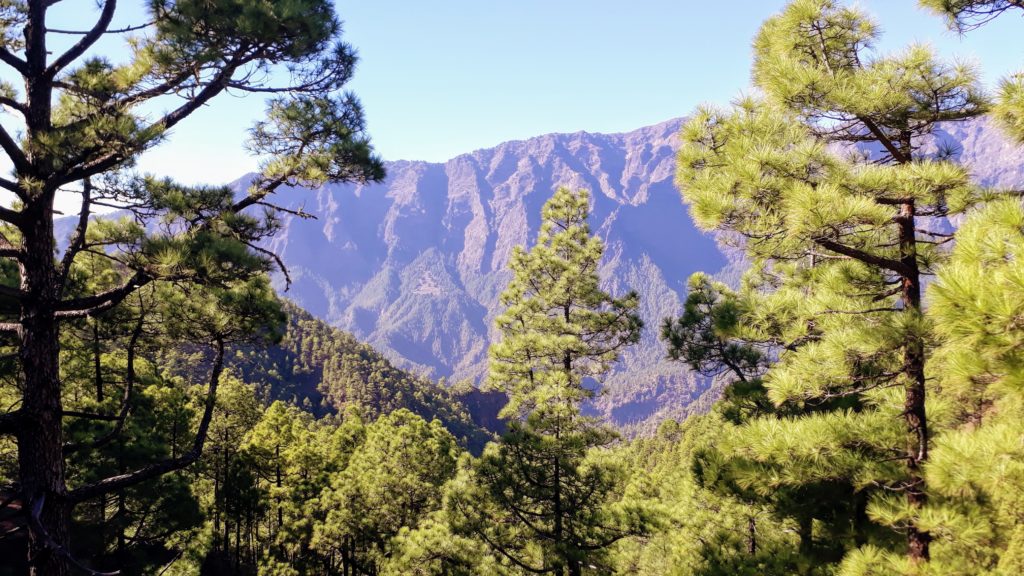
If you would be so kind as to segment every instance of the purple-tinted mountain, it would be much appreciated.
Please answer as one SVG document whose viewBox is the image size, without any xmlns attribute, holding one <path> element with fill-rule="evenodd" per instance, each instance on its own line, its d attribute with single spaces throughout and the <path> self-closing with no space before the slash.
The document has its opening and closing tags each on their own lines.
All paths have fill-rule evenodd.
<svg viewBox="0 0 1024 576">
<path fill-rule="evenodd" d="M 407 368 L 450 380 L 483 379 L 494 317 L 501 311 L 498 299 L 510 276 L 505 267 L 513 247 L 535 241 L 542 205 L 559 186 L 589 189 L 593 198 L 592 229 L 606 241 L 605 260 L 600 272 L 607 288 L 618 294 L 633 288 L 641 293 L 642 315 L 647 325 L 641 343 L 633 348 L 605 384 L 606 393 L 593 408 L 620 426 L 658 414 L 677 414 L 696 400 L 708 385 L 682 367 L 668 362 L 656 335 L 661 319 L 679 311 L 687 277 L 695 271 L 719 272 L 728 262 L 712 238 L 696 230 L 672 183 L 679 119 L 624 134 L 557 134 L 508 143 L 456 157 L 445 164 L 401 161 L 389 163 L 386 184 L 365 186 L 344 185 L 284 192 L 278 200 L 318 215 L 316 221 L 285 217 L 284 228 L 268 246 L 283 258 L 294 281 L 287 295 L 313 314 L 353 333 Z"/>
<path fill-rule="evenodd" d="M 606 287 L 617 294 L 633 288 L 641 294 L 642 316 L 646 324 L 641 342 L 630 350 L 604 385 L 605 393 L 592 408 L 613 423 L 626 428 L 707 408 L 718 389 L 679 365 L 668 362 L 656 334 L 662 318 L 679 312 L 688 275 L 701 270 L 734 280 L 744 265 L 694 226 L 672 182 L 680 118 L 624 134 L 551 134 L 462 155 L 445 163 L 389 162 L 387 183 L 367 186 L 343 185 L 281 191 L 276 202 L 318 215 L 314 221 L 283 215 L 284 227 L 268 246 L 285 260 L 294 282 L 286 295 L 311 313 L 371 344 L 400 366 L 440 379 L 481 381 L 486 373 L 486 351 L 493 335 L 493 319 L 500 311 L 498 299 L 510 276 L 505 268 L 513 246 L 535 241 L 541 206 L 559 185 L 590 189 L 593 199 L 592 229 L 606 241 L 605 261 L 600 271 Z M 1024 189 L 1024 148 L 1013 145 L 983 120 L 941 127 L 929 148 L 955 151 L 981 185 Z M 64 240 L 73 228 L 73 217 L 58 221 L 58 237 Z"/>
<path fill-rule="evenodd" d="M 287 295 L 315 315 L 349 331 L 405 367 L 436 377 L 481 381 L 486 372 L 486 352 L 493 335 L 493 319 L 500 311 L 498 296 L 510 278 L 505 266 L 513 247 L 535 241 L 541 206 L 559 185 L 587 189 L 593 194 L 592 228 L 607 242 L 601 274 L 606 287 L 617 294 L 635 288 L 641 295 L 645 334 L 604 383 L 605 392 L 593 408 L 608 420 L 622 426 L 679 414 L 707 405 L 709 382 L 668 361 L 656 334 L 662 318 L 679 312 L 687 276 L 699 270 L 733 277 L 736 267 L 711 237 L 696 230 L 672 182 L 680 118 L 624 134 L 551 134 L 462 155 L 443 163 L 399 161 L 389 163 L 387 183 L 367 186 L 342 185 L 284 192 L 279 200 L 317 215 L 316 221 L 285 217 L 284 228 L 269 246 L 286 261 L 294 282 Z M 956 148 L 982 184 L 1019 187 L 1024 181 L 1024 153 L 982 121 L 950 126 L 937 134 L 944 147 Z"/>
</svg>

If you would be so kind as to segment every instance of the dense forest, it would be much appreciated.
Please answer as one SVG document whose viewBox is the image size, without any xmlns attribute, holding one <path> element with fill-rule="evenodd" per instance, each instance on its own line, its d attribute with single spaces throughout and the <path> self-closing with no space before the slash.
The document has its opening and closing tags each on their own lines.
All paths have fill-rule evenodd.
<svg viewBox="0 0 1024 576">
<path fill-rule="evenodd" d="M 589 225 L 590 193 L 560 186 L 542 208 L 536 240 L 513 250 L 485 383 L 439 383 L 402 370 L 359 340 L 318 320 L 274 293 L 269 277 L 289 272 L 262 244 L 280 228 L 274 196 L 282 187 L 381 181 L 386 174 L 368 138 L 359 101 L 344 89 L 357 62 L 330 1 L 320 0 L 160 0 L 149 3 L 148 34 L 134 37 L 129 59 L 107 60 L 91 52 L 101 36 L 137 31 L 110 28 L 116 2 L 102 1 L 98 22 L 68 43 L 54 42 L 45 17 L 54 1 L 0 2 L 0 61 L 24 82 L 0 84 L 0 103 L 21 122 L 17 133 L 0 124 L 0 145 L 14 169 L 0 184 L 13 197 L 0 216 L 0 574 L 523 575 L 1020 575 L 1024 565 L 1024 191 L 983 188 L 938 136 L 942 125 L 990 115 L 1012 141 L 1024 142 L 1024 75 L 1009 77 L 990 95 L 971 66 L 943 60 L 925 45 L 879 53 L 880 26 L 861 10 L 834 0 L 794 0 L 763 25 L 753 44 L 753 92 L 728 106 L 699 108 L 683 126 L 675 181 L 696 223 L 743 254 L 748 269 L 737 281 L 697 273 L 690 280 L 684 309 L 658 326 L 642 325 L 637 292 L 608 292 L 599 273 L 605 246 Z M 264 161 L 247 191 L 184 185 L 135 173 L 133 161 L 198 108 L 229 90 L 269 95 L 267 116 L 252 129 L 250 146 Z M 644 330 L 659 330 L 671 359 L 727 386 L 707 413 L 661 424 L 653 435 L 628 439 L 588 411 L 603 378 Z M 921 0 L 960 33 L 984 34 L 984 23 L 1024 10 L 1015 0 Z M 65 244 L 53 236 L 57 192 L 80 198 L 74 231 Z M 100 208 L 119 208 L 123 217 L 95 217 Z M 161 117 L 148 105 L 174 103 Z"/>
</svg>

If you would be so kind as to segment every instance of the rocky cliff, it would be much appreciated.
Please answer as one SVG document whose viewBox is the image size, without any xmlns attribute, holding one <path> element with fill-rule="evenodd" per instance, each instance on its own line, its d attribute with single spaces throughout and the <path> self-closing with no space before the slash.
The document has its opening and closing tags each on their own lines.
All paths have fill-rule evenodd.
<svg viewBox="0 0 1024 576">
<path fill-rule="evenodd" d="M 606 256 L 601 272 L 607 288 L 617 293 L 632 289 L 640 291 L 646 329 L 641 343 L 628 353 L 614 374 L 604 382 L 607 393 L 595 403 L 594 410 L 622 426 L 659 414 L 681 414 L 708 386 L 680 366 L 667 363 L 656 333 L 661 319 L 678 311 L 688 275 L 699 270 L 718 272 L 728 263 L 712 238 L 696 230 L 672 183 L 679 119 L 624 134 L 553 134 L 462 155 L 442 164 L 402 161 L 389 163 L 386 184 L 365 186 L 339 185 L 313 190 L 286 190 L 279 199 L 317 215 L 316 221 L 285 217 L 284 228 L 269 246 L 285 260 L 294 281 L 287 295 L 314 314 L 355 334 L 404 366 L 439 378 L 480 380 L 484 375 L 493 319 L 500 310 L 498 297 L 509 277 L 505 267 L 513 246 L 534 241 L 541 207 L 559 185 L 589 189 L 593 197 L 592 229 L 606 241 Z"/>
<path fill-rule="evenodd" d="M 401 365 L 436 378 L 482 380 L 493 319 L 500 310 L 498 297 L 509 277 L 505 267 L 513 246 L 534 241 L 542 204 L 558 186 L 586 187 L 593 195 L 592 229 L 607 242 L 602 275 L 611 291 L 639 290 L 646 327 L 641 343 L 633 348 L 603 385 L 606 392 L 592 409 L 620 427 L 677 415 L 707 405 L 709 383 L 664 359 L 664 350 L 656 336 L 661 319 L 678 311 L 688 275 L 699 270 L 733 276 L 735 267 L 711 237 L 696 230 L 672 182 L 680 118 L 624 134 L 551 134 L 462 155 L 445 163 L 389 162 L 387 183 L 367 186 L 340 185 L 311 190 L 287 190 L 278 200 L 318 215 L 314 221 L 285 216 L 284 227 L 269 246 L 288 264 L 294 283 L 287 295 L 316 315 L 368 342 Z M 943 127 L 929 146 L 957 152 L 981 184 L 1014 187 L 1024 186 L 1024 150 L 1007 142 L 996 130 L 979 121 Z"/>
</svg>

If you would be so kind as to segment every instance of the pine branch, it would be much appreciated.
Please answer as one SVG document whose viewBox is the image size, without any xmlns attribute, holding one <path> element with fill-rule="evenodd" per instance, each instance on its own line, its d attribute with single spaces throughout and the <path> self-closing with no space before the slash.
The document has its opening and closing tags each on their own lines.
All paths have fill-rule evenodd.
<svg viewBox="0 0 1024 576">
<path fill-rule="evenodd" d="M 4 47 L 0 47 L 0 61 L 8 65 L 23 75 L 26 75 L 28 71 L 27 62 L 19 58 Z"/>
<path fill-rule="evenodd" d="M 136 485 L 167 473 L 187 467 L 199 459 L 206 441 L 216 402 L 216 392 L 223 371 L 225 346 L 222 338 L 218 337 L 215 343 L 216 353 L 211 371 L 204 411 L 191 449 L 179 457 L 166 459 L 125 474 L 110 477 L 81 487 L 69 492 L 67 498 L 70 503 L 79 503 L 113 491 Z"/>
<path fill-rule="evenodd" d="M 91 205 L 92 187 L 91 180 L 87 178 L 83 182 L 81 194 L 82 199 L 78 222 L 72 238 L 65 252 L 60 265 L 59 274 L 60 279 L 57 287 L 58 293 L 62 294 L 73 263 L 76 256 L 81 250 L 86 240 L 86 233 L 89 221 Z"/>
<path fill-rule="evenodd" d="M 874 255 L 855 248 L 850 247 L 826 238 L 818 238 L 812 240 L 817 244 L 829 250 L 857 260 L 862 262 L 883 268 L 904 276 L 908 275 L 912 272 L 902 262 Z"/>
<path fill-rule="evenodd" d="M 22 213 L 2 206 L 0 206 L 0 220 L 15 225 L 19 224 L 22 221 L 23 217 Z M 0 130 L 2 130 L 1 126 Z"/>
<path fill-rule="evenodd" d="M 5 152 L 12 162 L 17 173 L 26 173 L 28 170 L 28 161 L 20 147 L 15 141 L 4 127 L 0 124 L 0 147 Z"/>
<path fill-rule="evenodd" d="M 244 48 L 239 48 L 234 56 L 202 90 L 179 107 L 169 112 L 149 126 L 159 127 L 163 130 L 168 130 L 189 116 L 225 89 L 233 73 L 241 66 L 249 61 L 244 52 Z M 57 185 L 62 185 L 110 170 L 123 162 L 136 151 L 144 146 L 145 142 L 134 142 L 128 146 L 135 149 L 126 152 L 122 149 L 115 150 L 69 171 L 57 180 Z M 74 165 L 88 157 L 88 153 L 84 153 L 68 164 Z M 181 79 L 190 77 L 182 74 Z"/>
<path fill-rule="evenodd" d="M 146 23 L 137 25 L 129 26 L 117 29 L 112 29 L 104 30 L 102 34 L 118 34 L 132 32 L 142 30 L 156 24 L 156 21 L 151 21 Z M 49 33 L 71 35 L 87 35 L 92 31 L 59 29 L 53 28 L 48 28 L 45 30 Z"/>
<path fill-rule="evenodd" d="M 287 268 L 287 267 L 279 255 L 269 250 L 247 241 L 242 241 L 245 245 L 254 251 L 263 254 L 272 259 L 277 267 L 284 277 L 285 281 L 285 293 L 289 290 L 292 280 Z"/>
<path fill-rule="evenodd" d="M 118 419 L 118 415 L 93 413 L 69 410 L 62 410 L 60 415 L 64 416 L 90 420 L 105 421 L 114 421 Z"/>
<path fill-rule="evenodd" d="M 57 306 L 56 317 L 61 318 L 81 318 L 99 313 L 115 306 L 136 290 L 151 282 L 153 278 L 141 271 L 137 271 L 132 277 L 119 287 L 97 294 L 90 296 L 61 301 Z"/>
<path fill-rule="evenodd" d="M 17 111 L 24 115 L 28 114 L 27 113 L 27 109 L 24 104 L 6 96 L 0 96 L 0 105 L 4 105 Z"/>
</svg>

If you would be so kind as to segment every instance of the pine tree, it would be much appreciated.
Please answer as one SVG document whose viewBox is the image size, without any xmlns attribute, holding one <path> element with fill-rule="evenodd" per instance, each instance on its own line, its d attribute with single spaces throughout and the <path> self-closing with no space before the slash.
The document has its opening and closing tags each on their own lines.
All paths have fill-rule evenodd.
<svg viewBox="0 0 1024 576">
<path fill-rule="evenodd" d="M 928 228 L 930 220 L 963 210 L 978 198 L 965 170 L 940 149 L 925 147 L 937 122 L 964 120 L 984 113 L 987 104 L 971 69 L 938 61 L 926 47 L 914 46 L 896 55 L 876 55 L 870 50 L 878 36 L 877 26 L 861 12 L 829 0 L 796 0 L 764 24 L 756 39 L 753 78 L 764 97 L 740 99 L 731 110 L 702 109 L 684 128 L 677 181 L 698 225 L 739 240 L 753 266 L 743 284 L 752 301 L 743 322 L 757 341 L 773 344 L 779 357 L 763 378 L 768 398 L 777 406 L 797 410 L 798 418 L 758 417 L 743 425 L 741 438 L 721 444 L 747 463 L 741 485 L 764 491 L 842 479 L 869 496 L 867 514 L 873 522 L 904 534 L 904 546 L 859 531 L 847 546 L 860 550 L 846 556 L 845 571 L 856 574 L 870 556 L 902 566 L 903 561 L 872 546 L 902 552 L 911 571 L 927 560 L 933 536 L 922 518 L 929 496 L 923 469 L 931 443 L 927 391 L 930 330 L 922 311 L 921 280 L 944 255 L 937 247 L 948 240 L 945 231 Z"/>
<path fill-rule="evenodd" d="M 365 441 L 353 452 L 345 470 L 332 477 L 330 487 L 320 496 L 320 505 L 324 512 L 324 521 L 315 527 L 314 543 L 319 549 L 338 552 L 344 569 L 353 574 L 379 572 L 390 554 L 389 542 L 403 529 L 413 528 L 431 512 L 440 508 L 443 484 L 454 475 L 458 449 L 454 437 L 436 420 L 428 423 L 408 410 L 401 409 L 380 418 L 367 427 Z"/>
<path fill-rule="evenodd" d="M 1007 576 L 1024 572 L 1024 398 L 1024 329 L 1019 322 L 1024 315 L 1024 210 L 1016 197 L 995 201 L 969 215 L 958 231 L 952 254 L 929 289 L 929 313 L 941 342 L 935 353 L 938 386 L 954 410 L 946 431 L 937 438 L 927 473 L 928 484 L 950 504 L 932 517 L 935 529 L 952 535 L 937 573 L 954 575 L 983 574 Z"/>
<path fill-rule="evenodd" d="M 13 166 L 13 177 L 0 179 L 0 187 L 17 198 L 13 205 L 0 208 L 0 222 L 7 225 L 0 241 L 0 259 L 17 265 L 17 276 L 1 290 L 11 303 L 0 329 L 16 341 L 21 397 L 17 407 L 0 415 L 0 434 L 17 438 L 19 460 L 16 489 L 28 526 L 31 574 L 64 575 L 74 563 L 68 536 L 73 505 L 151 478 L 154 473 L 182 467 L 198 458 L 198 453 L 68 490 L 63 449 L 64 444 L 60 330 L 68 320 L 101 315 L 148 285 L 169 282 L 224 286 L 266 271 L 274 259 L 255 244 L 276 229 L 274 217 L 244 214 L 251 207 L 273 210 L 268 197 L 282 185 L 382 179 L 383 171 L 367 140 L 359 101 L 340 91 L 352 74 L 356 57 L 351 47 L 340 41 L 340 24 L 332 4 L 324 0 L 155 0 L 147 3 L 144 24 L 113 30 L 117 0 L 103 0 L 92 24 L 81 30 L 54 30 L 47 13 L 62 8 L 47 0 L 27 0 L 0 5 L 0 61 L 23 88 L 5 80 L 0 87 L 0 102 L 13 116 L 0 126 L 0 146 Z M 188 188 L 137 176 L 130 171 L 139 154 L 160 144 L 169 132 L 208 102 L 229 91 L 270 95 L 266 119 L 255 126 L 249 148 L 265 160 L 244 198 L 236 199 L 228 189 Z M 115 260 L 118 283 L 107 291 L 76 293 L 68 278 L 80 255 L 103 251 Z M 54 201 L 59 189 L 80 195 L 79 221 L 68 248 L 55 260 Z M 118 225 L 98 225 L 89 215 L 97 206 L 122 206 L 150 228 L 128 221 Z M 106 59 L 98 54 L 101 38 L 110 43 L 120 37 L 131 52 L 126 59 Z M 210 390 L 214 390 L 221 365 L 213 363 Z M 160 222 L 160 213 L 177 214 L 176 222 Z"/>
<path fill-rule="evenodd" d="M 840 559 L 851 541 L 864 540 L 869 527 L 863 517 L 865 500 L 849 478 L 825 478 L 797 483 L 750 483 L 751 468 L 764 477 L 777 477 L 793 464 L 785 457 L 769 463 L 747 458 L 728 449 L 730 442 L 745 442 L 744 435 L 735 428 L 765 418 L 790 418 L 804 414 L 804 408 L 788 403 L 776 406 L 765 387 L 764 376 L 775 354 L 772 348 L 785 338 L 778 330 L 791 321 L 788 298 L 760 298 L 748 288 L 737 292 L 699 272 L 690 278 L 683 314 L 678 319 L 666 319 L 662 331 L 671 358 L 685 362 L 693 369 L 707 376 L 724 376 L 731 379 L 712 412 L 726 422 L 716 439 L 695 450 L 689 465 L 700 487 L 756 507 L 766 507 L 778 521 L 794 521 L 799 543 L 789 554 L 799 555 L 799 574 L 809 574 Z M 855 405 L 844 399 L 833 400 L 828 408 L 851 407 Z M 712 557 L 728 556 L 728 551 L 709 551 Z"/>
<path fill-rule="evenodd" d="M 478 487 L 458 496 L 453 504 L 464 516 L 462 526 L 474 532 L 517 571 L 580 575 L 586 566 L 602 566 L 606 549 L 616 541 L 644 530 L 642 519 L 612 505 L 622 487 L 623 471 L 600 450 L 614 439 L 612 431 L 580 413 L 582 404 L 595 395 L 595 383 L 626 346 L 638 341 L 641 323 L 636 313 L 638 299 L 634 292 L 617 299 L 599 288 L 598 268 L 604 244 L 591 234 L 586 221 L 589 214 L 589 194 L 561 187 L 542 208 L 542 223 L 536 244 L 528 251 L 516 247 L 509 262 L 513 276 L 500 301 L 508 308 L 495 321 L 502 338 L 491 347 L 490 383 L 510 396 L 502 415 L 510 420 L 509 430 L 498 444 L 489 445 L 473 470 Z"/>
</svg>

